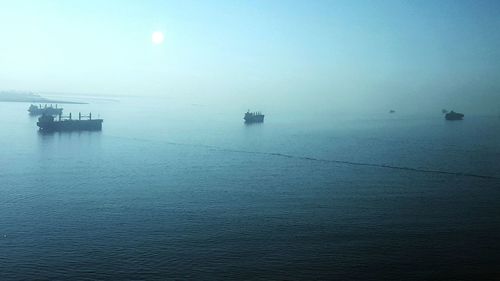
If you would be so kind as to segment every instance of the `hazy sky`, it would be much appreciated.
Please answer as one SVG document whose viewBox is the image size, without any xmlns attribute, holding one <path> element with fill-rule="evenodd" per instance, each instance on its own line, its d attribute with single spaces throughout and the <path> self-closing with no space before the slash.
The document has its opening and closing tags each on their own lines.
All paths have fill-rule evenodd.
<svg viewBox="0 0 500 281">
<path fill-rule="evenodd" d="M 0 1 L 0 88 L 52 92 L 88 93 L 112 95 L 159 95 L 198 98 L 206 97 L 212 100 L 244 100 L 250 103 L 268 102 L 307 106 L 367 108 L 372 105 L 389 108 L 430 107 L 457 107 L 493 110 L 500 107 L 500 1 L 225 1 Z M 165 37 L 163 44 L 152 44 L 151 36 L 154 31 L 162 31 Z"/>
</svg>

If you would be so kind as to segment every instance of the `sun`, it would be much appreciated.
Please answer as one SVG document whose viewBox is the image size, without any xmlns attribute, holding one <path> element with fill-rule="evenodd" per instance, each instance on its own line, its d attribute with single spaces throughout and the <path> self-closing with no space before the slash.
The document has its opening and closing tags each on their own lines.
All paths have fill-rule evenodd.
<svg viewBox="0 0 500 281">
<path fill-rule="evenodd" d="M 151 40 L 153 44 L 158 45 L 163 43 L 164 39 L 164 34 L 160 31 L 156 31 L 152 33 Z"/>
</svg>

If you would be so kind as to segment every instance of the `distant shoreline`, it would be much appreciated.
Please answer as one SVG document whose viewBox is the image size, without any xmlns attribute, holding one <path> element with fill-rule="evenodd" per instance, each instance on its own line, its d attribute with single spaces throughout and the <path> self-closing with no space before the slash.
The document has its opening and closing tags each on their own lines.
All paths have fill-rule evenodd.
<svg viewBox="0 0 500 281">
<path fill-rule="evenodd" d="M 21 102 L 28 103 L 38 103 L 49 104 L 47 103 L 56 104 L 90 104 L 86 102 L 62 101 L 46 99 L 44 100 L 24 100 L 18 99 L 20 100 L 7 99 L 3 99 L 1 96 L 0 98 L 0 102 L 18 102 L 23 103 Z"/>
<path fill-rule="evenodd" d="M 30 93 L 5 92 L 0 92 L 0 102 L 14 102 L 37 103 L 53 103 L 62 104 L 89 104 L 85 102 L 66 101 L 62 100 L 55 100 L 42 97 L 36 94 Z"/>
</svg>

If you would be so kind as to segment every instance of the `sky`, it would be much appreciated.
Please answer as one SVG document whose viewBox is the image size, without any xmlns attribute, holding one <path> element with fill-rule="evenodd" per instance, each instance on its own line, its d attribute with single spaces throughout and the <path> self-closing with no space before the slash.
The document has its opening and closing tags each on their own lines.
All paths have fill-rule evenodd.
<svg viewBox="0 0 500 281">
<path fill-rule="evenodd" d="M 101 95 L 165 96 L 216 102 L 241 102 L 263 106 L 267 103 L 277 104 L 294 109 L 302 107 L 323 110 L 343 110 L 398 109 L 412 111 L 423 109 L 460 108 L 472 111 L 500 112 L 500 1 L 318 1 L 54 1 L 0 1 L 0 90 L 25 90 L 37 92 L 78 93 Z M 160 44 L 152 43 L 151 37 L 154 31 L 162 32 L 165 40 Z"/>
</svg>

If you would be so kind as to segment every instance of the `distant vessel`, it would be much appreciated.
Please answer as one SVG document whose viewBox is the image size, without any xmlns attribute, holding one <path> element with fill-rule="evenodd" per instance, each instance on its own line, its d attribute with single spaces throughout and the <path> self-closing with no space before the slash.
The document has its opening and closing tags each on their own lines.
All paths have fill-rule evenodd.
<svg viewBox="0 0 500 281">
<path fill-rule="evenodd" d="M 396 112 L 394 111 L 396 110 L 390 110 L 389 113 L 391 113 L 391 114 Z"/>
<path fill-rule="evenodd" d="M 31 104 L 29 108 L 28 109 L 28 113 L 29 111 L 30 115 L 58 115 L 62 114 L 63 108 L 58 108 L 57 105 L 57 103 L 55 107 L 51 106 L 53 105 L 47 106 L 47 103 L 43 108 L 42 105 L 41 105 L 38 106 Z"/>
<path fill-rule="evenodd" d="M 41 131 L 97 131 L 102 129 L 102 125 L 103 119 L 92 119 L 92 115 L 91 113 L 87 116 L 83 116 L 80 112 L 78 120 L 72 120 L 71 112 L 67 118 L 68 119 L 61 119 L 63 118 L 60 113 L 57 122 L 54 117 L 55 116 L 43 114 L 38 120 L 37 125 Z M 82 119 L 82 117 L 88 119 Z"/>
<path fill-rule="evenodd" d="M 243 119 L 245 120 L 245 123 L 260 123 L 264 122 L 264 115 L 260 112 L 251 112 L 248 110 L 245 114 Z"/>
<path fill-rule="evenodd" d="M 451 111 L 450 112 L 445 114 L 445 119 L 448 120 L 462 120 L 464 116 L 464 114 L 455 112 L 453 110 Z"/>
</svg>

